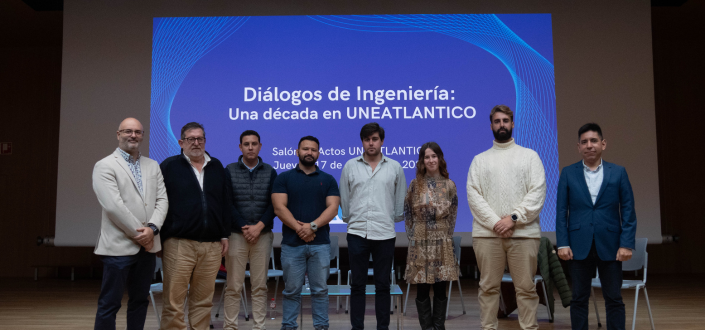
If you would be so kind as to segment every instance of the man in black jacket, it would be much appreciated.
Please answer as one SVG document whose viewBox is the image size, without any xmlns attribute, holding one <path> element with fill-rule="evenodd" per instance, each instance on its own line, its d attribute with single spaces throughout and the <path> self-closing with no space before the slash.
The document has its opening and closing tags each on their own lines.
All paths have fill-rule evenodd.
<svg viewBox="0 0 705 330">
<path fill-rule="evenodd" d="M 241 133 L 239 147 L 242 153 L 237 162 L 229 164 L 226 168 L 226 175 L 232 194 L 232 209 L 233 221 L 231 227 L 230 243 L 226 266 L 228 272 L 224 311 L 225 315 L 224 330 L 238 329 L 238 316 L 240 309 L 240 296 L 245 275 L 246 266 L 249 260 L 252 299 L 253 329 L 258 330 L 264 329 L 267 304 L 267 273 L 273 239 L 272 231 L 274 214 L 271 199 L 272 186 L 277 175 L 275 170 L 258 156 L 262 146 L 259 134 L 251 129 Z"/>
<path fill-rule="evenodd" d="M 231 213 L 227 178 L 222 163 L 217 159 L 210 156 L 205 150 L 205 132 L 202 125 L 192 122 L 185 125 L 181 130 L 181 138 L 178 142 L 182 149 L 182 154 L 165 159 L 160 165 L 164 178 L 165 185 L 170 206 L 161 233 L 163 244 L 164 288 L 161 330 L 185 330 L 184 315 L 184 302 L 188 293 L 189 321 L 192 330 L 208 330 L 216 275 L 220 266 L 221 257 L 227 253 L 232 217 Z"/>
</svg>

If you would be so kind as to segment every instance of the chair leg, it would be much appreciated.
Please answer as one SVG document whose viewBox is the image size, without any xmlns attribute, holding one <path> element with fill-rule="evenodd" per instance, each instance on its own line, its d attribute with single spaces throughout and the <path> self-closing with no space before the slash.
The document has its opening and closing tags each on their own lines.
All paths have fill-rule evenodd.
<svg viewBox="0 0 705 330">
<path fill-rule="evenodd" d="M 596 296 L 594 292 L 594 288 L 591 288 L 591 295 L 593 299 L 593 302 L 595 310 L 598 326 L 598 327 L 602 327 L 601 321 L 600 320 L 599 313 L 596 301 Z"/>
<path fill-rule="evenodd" d="M 158 324 L 159 328 L 161 328 L 161 319 L 156 306 L 154 296 L 152 291 L 149 291 L 150 295 L 152 304 Z"/>
<path fill-rule="evenodd" d="M 635 292 L 634 312 L 633 315 L 632 330 L 634 330 L 635 329 L 636 317 L 638 301 L 639 291 L 640 287 L 637 286 Z"/>
<path fill-rule="evenodd" d="M 218 307 L 216 311 L 215 317 L 218 319 L 221 308 L 223 305 L 224 299 L 224 295 L 226 291 L 227 285 L 228 284 L 224 284 L 223 289 L 221 295 L 220 301 L 218 305 Z"/>
<path fill-rule="evenodd" d="M 244 281 L 243 283 L 243 287 L 241 293 L 241 299 L 243 300 L 243 304 L 245 313 L 245 317 L 246 321 L 249 321 L 249 316 L 247 300 L 246 293 L 246 287 Z"/>
<path fill-rule="evenodd" d="M 451 293 L 452 286 L 453 282 L 451 281 L 449 281 L 449 285 L 447 297 L 447 303 L 445 317 L 446 321 L 448 319 L 449 309 Z"/>
<path fill-rule="evenodd" d="M 279 277 L 276 277 L 275 290 L 274 295 L 275 303 L 276 301 L 276 300 L 278 292 Z"/>
<path fill-rule="evenodd" d="M 349 312 L 349 301 L 350 297 L 349 294 L 346 298 L 346 300 L 345 313 L 348 314 Z M 347 281 L 347 285 L 350 286 L 351 283 L 350 282 L 351 271 L 348 271 Z"/>
<path fill-rule="evenodd" d="M 549 322 L 553 322 L 553 318 L 550 311 L 549 302 L 548 298 L 547 289 L 545 281 L 541 281 L 544 295 L 544 297 L 546 304 L 547 313 L 549 321 Z"/>
<path fill-rule="evenodd" d="M 390 314 L 394 314 L 394 311 L 396 307 L 395 305 L 395 301 L 394 299 L 390 299 Z M 391 280 L 392 286 L 396 284 L 395 277 L 395 272 L 392 266 L 391 276 Z"/>
<path fill-rule="evenodd" d="M 336 299 L 336 314 L 339 313 L 339 307 L 341 307 L 340 301 L 340 297 L 339 295 Z M 338 268 L 337 275 L 337 282 L 339 288 L 341 284 L 341 274 L 339 269 Z"/>
<path fill-rule="evenodd" d="M 457 281 L 461 303 L 463 311 L 463 314 L 466 314 L 466 310 L 465 308 L 464 301 L 462 293 L 462 288 L 460 283 L 460 279 L 457 280 Z"/>
<path fill-rule="evenodd" d="M 506 314 L 507 312 L 507 308 L 504 301 L 501 290 L 501 286 L 499 292 L 499 308 Z"/>
<path fill-rule="evenodd" d="M 652 330 L 655 330 L 654 322 L 651 309 L 649 300 L 646 288 L 644 286 L 644 293 L 646 300 L 648 311 L 650 319 L 651 325 Z"/>
<path fill-rule="evenodd" d="M 407 283 L 407 289 L 406 296 L 403 309 L 403 315 L 406 316 L 406 310 L 408 306 L 408 301 L 410 289 L 410 283 Z"/>
</svg>

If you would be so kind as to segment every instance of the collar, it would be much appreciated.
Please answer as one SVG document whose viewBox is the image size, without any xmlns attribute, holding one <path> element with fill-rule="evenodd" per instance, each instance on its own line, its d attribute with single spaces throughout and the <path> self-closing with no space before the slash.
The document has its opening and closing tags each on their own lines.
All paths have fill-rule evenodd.
<svg viewBox="0 0 705 330">
<path fill-rule="evenodd" d="M 204 151 L 204 156 L 205 160 L 204 161 L 204 165 L 202 166 L 206 167 L 204 166 L 209 163 L 211 159 L 207 152 Z M 187 160 L 189 164 L 193 166 L 190 158 L 182 151 L 182 154 L 186 160 Z"/>
<path fill-rule="evenodd" d="M 141 158 L 141 151 L 138 155 L 137 160 L 133 159 L 132 155 L 131 155 L 125 151 L 118 147 L 117 149 L 120 153 L 123 158 L 129 163 L 134 163 L 138 162 Z"/>
<path fill-rule="evenodd" d="M 600 159 L 600 163 L 596 169 L 597 170 L 592 171 L 586 164 L 585 166 L 585 162 L 584 160 L 582 161 L 583 169 L 588 172 L 595 173 L 599 173 L 602 168 L 604 163 L 603 163 L 602 159 Z"/>
<path fill-rule="evenodd" d="M 363 154 L 358 157 L 357 160 L 358 161 L 360 161 L 366 164 L 370 164 L 364 159 L 364 151 Z M 380 163 L 387 162 L 387 158 L 388 159 L 384 154 L 381 154 L 382 156 Z"/>
<path fill-rule="evenodd" d="M 307 174 L 301 169 L 300 168 L 298 163 L 294 169 L 295 170 L 298 172 L 302 173 L 306 175 L 311 175 L 320 173 L 320 170 L 318 166 L 316 164 L 315 167 L 315 171 L 309 174 Z"/>
<path fill-rule="evenodd" d="M 502 150 L 507 150 L 512 148 L 515 146 L 516 146 L 514 138 L 513 138 L 507 142 L 503 143 L 500 143 L 495 140 L 493 140 L 493 149 Z"/>
<path fill-rule="evenodd" d="M 243 159 L 243 155 L 241 155 L 240 157 L 239 155 L 238 161 L 241 165 L 245 167 L 251 172 L 256 168 L 262 163 L 261 159 L 262 158 L 258 156 L 258 160 L 257 164 L 253 167 L 251 168 L 244 163 Z"/>
</svg>

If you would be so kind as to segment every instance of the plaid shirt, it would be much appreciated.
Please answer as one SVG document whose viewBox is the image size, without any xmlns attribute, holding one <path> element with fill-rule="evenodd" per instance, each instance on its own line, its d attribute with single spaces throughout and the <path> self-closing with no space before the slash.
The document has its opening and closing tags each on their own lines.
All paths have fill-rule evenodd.
<svg viewBox="0 0 705 330">
<path fill-rule="evenodd" d="M 118 147 L 117 149 L 120 153 L 127 163 L 137 183 L 138 188 L 141 194 L 145 194 L 143 192 L 142 176 L 140 162 L 141 152 L 136 160 L 129 154 L 123 150 Z"/>
</svg>

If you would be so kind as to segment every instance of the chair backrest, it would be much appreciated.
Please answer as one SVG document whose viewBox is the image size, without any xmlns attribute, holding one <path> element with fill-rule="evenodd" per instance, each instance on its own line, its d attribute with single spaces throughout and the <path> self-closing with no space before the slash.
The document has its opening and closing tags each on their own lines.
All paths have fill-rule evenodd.
<svg viewBox="0 0 705 330">
<path fill-rule="evenodd" d="M 330 238 L 330 260 L 332 260 L 336 258 L 339 258 L 339 237 L 337 236 L 332 235 L 328 238 Z"/>
<path fill-rule="evenodd" d="M 455 256 L 458 263 L 459 264 L 460 264 L 461 250 L 461 243 L 462 237 L 460 236 L 453 236 L 453 243 Z"/>
<path fill-rule="evenodd" d="M 622 271 L 632 271 L 639 270 L 646 267 L 647 257 L 646 250 L 648 238 L 636 238 L 635 243 L 635 248 L 632 255 L 631 259 L 622 263 Z"/>
<path fill-rule="evenodd" d="M 163 270 L 162 258 L 156 257 L 155 268 L 154 274 L 153 275 L 153 279 L 156 279 L 156 273 L 160 273 L 163 282 L 164 277 Z"/>
<path fill-rule="evenodd" d="M 372 255 L 370 255 L 369 262 L 372 262 L 373 260 Z M 394 256 L 392 260 L 392 265 L 394 265 Z"/>
<path fill-rule="evenodd" d="M 158 271 L 159 273 L 163 268 L 162 262 L 162 258 L 156 257 L 155 270 L 155 275 Z"/>
<path fill-rule="evenodd" d="M 274 258 L 274 248 L 273 245 L 270 251 L 271 268 L 272 270 L 276 270 L 276 268 Z"/>
</svg>

